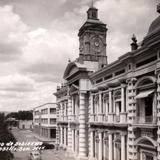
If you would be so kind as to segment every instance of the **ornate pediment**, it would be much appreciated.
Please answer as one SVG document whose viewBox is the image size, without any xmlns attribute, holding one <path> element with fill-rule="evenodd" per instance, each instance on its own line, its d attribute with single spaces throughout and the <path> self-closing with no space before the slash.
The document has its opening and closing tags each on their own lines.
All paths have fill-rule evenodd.
<svg viewBox="0 0 160 160">
<path fill-rule="evenodd" d="M 63 75 L 64 79 L 65 79 L 71 75 L 77 72 L 78 70 L 78 69 L 75 63 L 74 62 L 70 62 L 67 66 L 64 73 L 64 77 Z"/>
<path fill-rule="evenodd" d="M 85 65 L 78 62 L 70 62 L 67 66 L 65 70 L 63 78 L 66 79 L 71 76 L 75 74 L 76 73 L 81 70 L 82 72 L 82 70 L 85 71 L 86 71 L 86 66 Z"/>
</svg>

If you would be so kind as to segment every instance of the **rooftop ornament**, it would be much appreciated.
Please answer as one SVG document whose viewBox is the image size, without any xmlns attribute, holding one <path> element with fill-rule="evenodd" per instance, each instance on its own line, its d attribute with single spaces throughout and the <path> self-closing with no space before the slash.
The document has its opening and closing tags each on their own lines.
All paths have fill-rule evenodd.
<svg viewBox="0 0 160 160">
<path fill-rule="evenodd" d="M 131 49 L 132 51 L 137 50 L 138 46 L 137 41 L 137 39 L 134 33 L 132 37 L 131 40 L 132 38 Z"/>
</svg>

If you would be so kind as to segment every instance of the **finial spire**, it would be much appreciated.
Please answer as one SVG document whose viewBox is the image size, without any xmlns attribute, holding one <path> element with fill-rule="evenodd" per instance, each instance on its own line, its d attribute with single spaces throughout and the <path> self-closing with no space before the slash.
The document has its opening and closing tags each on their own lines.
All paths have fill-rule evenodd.
<svg viewBox="0 0 160 160">
<path fill-rule="evenodd" d="M 98 11 L 94 6 L 94 0 L 91 0 L 91 5 L 87 12 L 88 15 L 88 19 L 91 19 L 98 20 Z"/>
<path fill-rule="evenodd" d="M 157 12 L 160 13 L 160 1 L 157 6 Z"/>
<path fill-rule="evenodd" d="M 94 0 L 91 0 L 91 8 L 95 7 L 94 6 Z"/>
<path fill-rule="evenodd" d="M 131 40 L 132 38 L 131 49 L 132 51 L 136 50 L 138 48 L 137 39 L 134 33 L 132 37 Z"/>
</svg>

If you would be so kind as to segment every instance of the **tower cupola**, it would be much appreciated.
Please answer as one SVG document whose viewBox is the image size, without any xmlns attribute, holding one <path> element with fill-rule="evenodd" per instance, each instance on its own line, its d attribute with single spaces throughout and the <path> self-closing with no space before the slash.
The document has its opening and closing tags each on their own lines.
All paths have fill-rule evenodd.
<svg viewBox="0 0 160 160">
<path fill-rule="evenodd" d="M 98 10 L 94 7 L 93 6 L 89 8 L 87 12 L 87 18 L 89 19 L 98 20 Z"/>
</svg>

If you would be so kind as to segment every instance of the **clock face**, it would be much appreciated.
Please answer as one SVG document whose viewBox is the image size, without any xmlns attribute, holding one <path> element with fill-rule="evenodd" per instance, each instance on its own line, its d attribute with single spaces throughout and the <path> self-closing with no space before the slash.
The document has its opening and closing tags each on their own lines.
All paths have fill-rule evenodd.
<svg viewBox="0 0 160 160">
<path fill-rule="evenodd" d="M 95 41 L 94 44 L 97 48 L 100 44 L 99 43 L 99 42 L 100 41 Z"/>
<path fill-rule="evenodd" d="M 96 53 L 100 53 L 102 49 L 103 45 L 102 40 L 98 37 L 94 38 L 92 41 L 92 45 L 93 49 Z"/>
</svg>

